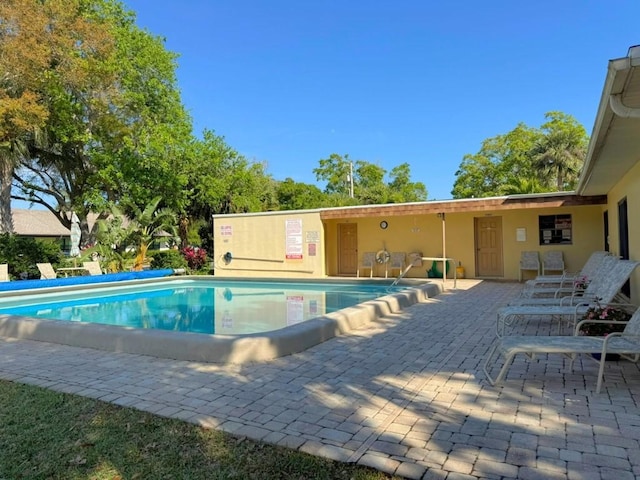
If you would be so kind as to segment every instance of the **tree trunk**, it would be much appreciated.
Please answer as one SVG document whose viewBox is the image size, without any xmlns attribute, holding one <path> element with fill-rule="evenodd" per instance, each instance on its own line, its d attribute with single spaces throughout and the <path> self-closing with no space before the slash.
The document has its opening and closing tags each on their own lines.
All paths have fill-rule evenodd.
<svg viewBox="0 0 640 480">
<path fill-rule="evenodd" d="M 14 229 L 11 206 L 11 188 L 13 171 L 13 167 L 11 163 L 5 159 L 0 158 L 0 233 L 13 233 Z"/>
</svg>

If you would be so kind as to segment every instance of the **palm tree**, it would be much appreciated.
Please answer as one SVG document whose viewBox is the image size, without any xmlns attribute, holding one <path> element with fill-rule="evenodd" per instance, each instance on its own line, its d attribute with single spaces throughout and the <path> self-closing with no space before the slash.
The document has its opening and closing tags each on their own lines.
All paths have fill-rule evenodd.
<svg viewBox="0 0 640 480">
<path fill-rule="evenodd" d="M 558 112 L 550 112 L 545 115 L 548 120 L 541 128 L 546 133 L 534 146 L 532 150 L 532 165 L 537 171 L 542 184 L 560 191 L 573 189 L 577 181 L 585 158 L 588 141 L 588 137 L 584 128 L 571 116 Z"/>
<path fill-rule="evenodd" d="M 586 151 L 581 145 L 576 145 L 560 133 L 556 133 L 546 137 L 534 148 L 533 161 L 533 165 L 538 171 L 543 182 L 550 186 L 554 186 L 559 191 L 572 189 L 578 178 L 585 157 Z"/>
<path fill-rule="evenodd" d="M 163 197 L 157 196 L 142 210 L 136 205 L 132 204 L 128 205 L 128 216 L 132 219 L 128 227 L 130 243 L 137 245 L 136 250 L 136 256 L 133 269 L 137 271 L 142 270 L 146 257 L 149 246 L 156 235 L 162 232 L 166 232 L 175 237 L 177 232 L 177 219 L 176 215 L 172 210 L 165 208 L 158 208 L 162 198 Z"/>
<path fill-rule="evenodd" d="M 537 178 L 529 178 L 518 177 L 511 179 L 511 182 L 500 186 L 499 190 L 501 195 L 529 194 L 546 192 L 550 189 L 544 187 Z"/>
</svg>

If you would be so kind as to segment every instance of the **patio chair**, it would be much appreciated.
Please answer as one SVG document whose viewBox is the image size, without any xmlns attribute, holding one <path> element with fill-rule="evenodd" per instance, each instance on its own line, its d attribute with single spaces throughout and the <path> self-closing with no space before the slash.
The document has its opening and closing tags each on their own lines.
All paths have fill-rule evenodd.
<svg viewBox="0 0 640 480">
<path fill-rule="evenodd" d="M 563 256 L 563 252 L 559 250 L 550 250 L 544 252 L 542 256 L 542 275 L 546 275 L 550 271 L 557 271 L 564 272 L 565 266 Z"/>
<path fill-rule="evenodd" d="M 84 261 L 82 264 L 84 269 L 90 274 L 88 275 L 102 275 L 103 273 L 99 261 Z"/>
<path fill-rule="evenodd" d="M 613 303 L 615 297 L 640 262 L 628 260 L 621 260 L 614 257 L 607 262 L 612 262 L 612 267 L 605 273 L 593 281 L 589 286 L 591 290 L 581 297 L 564 297 L 560 299 L 528 299 L 540 302 L 536 304 L 524 304 L 508 305 L 497 310 L 496 333 L 498 337 L 503 337 L 506 325 L 511 325 L 516 321 L 528 318 L 549 318 L 558 320 L 558 330 L 560 330 L 562 320 L 566 320 L 573 328 L 576 324 L 579 317 L 598 302 L 605 303 Z M 555 303 L 542 303 L 546 300 L 555 300 Z"/>
<path fill-rule="evenodd" d="M 0 264 L 0 282 L 5 282 L 10 281 L 10 278 L 8 272 L 8 264 L 4 263 L 5 264 Z"/>
<path fill-rule="evenodd" d="M 540 273 L 540 265 L 539 256 L 537 251 L 522 251 L 521 256 L 519 268 L 519 280 L 522 281 L 523 277 L 523 271 L 535 271 L 538 276 Z"/>
<path fill-rule="evenodd" d="M 526 281 L 523 291 L 523 296 L 533 296 L 554 293 L 557 289 L 566 288 L 572 288 L 574 282 L 578 279 L 583 278 L 589 281 L 596 277 L 603 260 L 606 257 L 611 256 L 611 253 L 606 251 L 595 251 L 590 256 L 583 266 L 581 270 L 577 272 L 570 272 L 566 271 L 561 274 L 555 275 L 541 275 L 535 278 Z"/>
<path fill-rule="evenodd" d="M 393 271 L 398 269 L 398 276 L 402 273 L 405 267 L 405 262 L 406 254 L 403 252 L 391 252 L 390 257 L 390 261 L 386 265 L 387 271 L 384 273 L 386 278 L 388 271 L 393 277 Z"/>
<path fill-rule="evenodd" d="M 376 262 L 376 256 L 375 252 L 365 252 L 362 257 L 362 261 L 358 266 L 356 274 L 358 278 L 360 275 L 360 270 L 369 269 L 370 273 L 370 278 L 372 278 Z"/>
<path fill-rule="evenodd" d="M 589 323 L 616 323 L 604 320 L 583 320 L 575 326 L 574 335 L 554 336 L 513 336 L 496 339 L 487 356 L 483 369 L 486 377 L 492 385 L 497 385 L 503 381 L 516 355 L 524 354 L 532 358 L 536 355 L 561 354 L 569 356 L 570 360 L 570 371 L 573 367 L 573 362 L 578 354 L 600 354 L 600 358 L 593 360 L 599 363 L 596 388 L 596 393 L 600 392 L 603 381 L 604 368 L 608 353 L 615 353 L 635 362 L 640 359 L 640 309 L 636 309 L 622 332 L 609 333 L 606 337 L 580 336 L 580 326 Z M 502 356 L 503 364 L 495 378 L 491 376 L 490 371 L 493 367 L 494 357 L 496 362 Z"/>
<path fill-rule="evenodd" d="M 53 279 L 57 278 L 57 274 L 54 269 L 51 263 L 37 263 L 36 265 L 39 270 L 41 275 L 40 279 Z"/>
</svg>

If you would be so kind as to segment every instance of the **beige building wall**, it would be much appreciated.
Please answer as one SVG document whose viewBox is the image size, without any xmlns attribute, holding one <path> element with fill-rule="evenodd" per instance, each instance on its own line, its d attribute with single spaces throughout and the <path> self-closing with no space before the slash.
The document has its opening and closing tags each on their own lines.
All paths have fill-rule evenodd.
<svg viewBox="0 0 640 480">
<path fill-rule="evenodd" d="M 610 251 L 616 254 L 620 253 L 618 205 L 622 200 L 626 199 L 627 203 L 629 239 L 629 258 L 633 260 L 640 260 L 640 217 L 637 213 L 640 208 L 640 163 L 637 163 L 614 187 L 608 194 L 608 203 L 606 208 L 601 209 L 608 211 L 609 225 L 609 241 Z M 632 275 L 631 280 L 631 302 L 637 305 L 640 301 L 640 268 L 637 268 Z"/>
<path fill-rule="evenodd" d="M 525 250 L 538 251 L 541 259 L 544 252 L 550 250 L 559 250 L 563 252 L 566 268 L 571 271 L 578 271 L 593 251 L 604 249 L 604 230 L 601 206 L 581 206 L 562 208 L 499 210 L 486 212 L 448 213 L 442 218 L 435 214 L 410 216 L 377 217 L 331 220 L 326 222 L 327 256 L 328 260 L 327 271 L 330 276 L 339 275 L 338 228 L 339 223 L 357 223 L 359 260 L 364 252 L 377 252 L 382 249 L 392 252 L 419 252 L 425 257 L 439 257 L 444 254 L 449 258 L 455 259 L 455 266 L 461 266 L 467 278 L 477 278 L 476 263 L 476 242 L 475 219 L 485 217 L 500 217 L 502 226 L 502 241 L 503 273 L 500 279 L 515 280 L 519 279 L 519 264 L 521 252 Z M 572 244 L 540 245 L 539 230 L 539 215 L 572 214 Z M 425 261 L 421 266 L 410 269 L 406 276 L 410 278 L 426 277 L 432 261 Z M 375 276 L 384 276 L 384 265 L 376 265 Z M 386 221 L 389 226 L 385 229 L 380 228 L 380 221 Z M 536 272 L 527 272 L 523 278 L 533 277 Z M 447 277 L 453 277 L 453 264 Z M 438 263 L 438 270 L 443 270 Z M 522 231 L 526 234 L 523 240 Z"/>
<path fill-rule="evenodd" d="M 213 217 L 214 263 L 215 275 L 229 277 L 309 278 L 317 278 L 325 276 L 325 257 L 323 241 L 323 228 L 318 211 L 297 211 L 293 212 L 274 212 L 255 214 L 227 215 L 217 215 Z M 230 256 L 225 257 L 228 252 Z"/>
</svg>

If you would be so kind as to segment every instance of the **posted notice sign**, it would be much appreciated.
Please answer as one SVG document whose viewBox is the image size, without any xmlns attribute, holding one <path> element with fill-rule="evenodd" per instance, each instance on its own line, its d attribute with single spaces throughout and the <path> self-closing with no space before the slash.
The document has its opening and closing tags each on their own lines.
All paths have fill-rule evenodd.
<svg viewBox="0 0 640 480">
<path fill-rule="evenodd" d="M 285 225 L 286 232 L 285 233 L 285 259 L 303 259 L 303 246 L 302 223 L 302 219 L 292 219 L 290 220 L 286 220 Z"/>
</svg>

